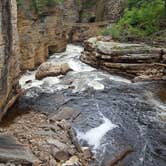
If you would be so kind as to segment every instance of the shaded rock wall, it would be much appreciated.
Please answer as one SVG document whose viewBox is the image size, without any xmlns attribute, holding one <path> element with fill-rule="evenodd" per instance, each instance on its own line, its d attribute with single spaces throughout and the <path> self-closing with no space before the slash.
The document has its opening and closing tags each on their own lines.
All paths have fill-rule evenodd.
<svg viewBox="0 0 166 166">
<path fill-rule="evenodd" d="M 15 0 L 2 0 L 4 1 L 0 1 L 0 120 L 6 109 L 7 107 L 4 106 L 8 105 L 8 101 L 10 104 L 13 102 L 13 98 L 12 100 L 13 95 L 17 93 L 16 91 L 17 87 L 17 79 L 19 75 L 19 48 L 17 28 L 17 9 Z"/>
<path fill-rule="evenodd" d="M 107 21 L 116 22 L 120 17 L 123 13 L 124 7 L 124 0 L 82 0 L 65 0 L 64 3 L 63 7 L 64 9 L 64 17 L 65 21 L 70 22 L 79 23 L 83 23 L 103 21 Z"/>
<path fill-rule="evenodd" d="M 64 21 L 67 26 L 69 39 L 70 42 L 82 42 L 93 36 L 95 36 L 99 34 L 103 28 L 108 26 L 110 23 L 115 22 L 119 19 L 123 12 L 124 7 L 123 0 L 90 0 L 92 1 L 86 0 L 65 0 L 64 3 L 63 7 L 64 13 Z"/>
<path fill-rule="evenodd" d="M 98 0 L 89 0 L 91 1 L 87 0 L 65 0 L 63 6 L 64 14 L 64 18 L 65 22 L 70 23 L 85 23 L 89 22 L 91 17 L 95 17 L 96 1 Z"/>
<path fill-rule="evenodd" d="M 121 0 L 117 1 L 111 0 L 112 1 L 104 0 L 105 1 L 97 0 L 93 0 L 90 2 L 87 0 L 65 0 L 63 4 L 57 4 L 49 7 L 45 7 L 40 15 L 31 7 L 34 6 L 32 0 L 24 0 L 22 5 L 19 6 L 18 17 L 19 32 L 21 53 L 21 70 L 31 70 L 45 61 L 48 57 L 49 53 L 60 52 L 65 50 L 69 38 L 71 42 L 81 42 L 99 33 L 103 27 L 103 23 L 101 26 L 97 24 L 91 24 L 91 22 L 109 20 L 113 21 L 119 18 L 122 9 L 121 4 Z M 87 25 L 78 25 L 81 23 L 90 23 Z M 100 9 L 102 5 L 104 8 Z M 76 26 L 75 23 L 79 23 Z"/>
<path fill-rule="evenodd" d="M 124 9 L 124 0 L 97 0 L 96 9 L 96 21 L 103 21 L 110 20 L 111 22 L 115 22 L 120 18 L 123 13 Z"/>
<path fill-rule="evenodd" d="M 48 58 L 49 54 L 49 53 L 60 52 L 65 50 L 67 43 L 67 33 L 64 25 L 63 24 L 63 12 L 58 5 L 48 8 L 46 8 L 40 16 L 35 13 L 36 12 L 32 10 L 32 1 L 28 1 L 22 8 L 19 8 L 18 15 L 19 15 L 18 19 L 19 33 L 20 40 L 21 58 L 21 70 L 33 69 L 37 66 L 44 62 Z"/>
<path fill-rule="evenodd" d="M 109 22 L 97 22 L 93 23 L 83 23 L 71 24 L 70 27 L 69 38 L 70 42 L 75 43 L 79 43 L 84 41 L 90 38 L 91 37 L 98 35 L 100 31 L 102 31 L 104 27 L 108 26 L 109 24 Z"/>
<path fill-rule="evenodd" d="M 82 9 L 82 1 L 74 0 L 65 0 L 63 5 L 64 15 L 64 20 L 67 22 L 71 23 L 80 22 L 80 12 Z"/>
</svg>

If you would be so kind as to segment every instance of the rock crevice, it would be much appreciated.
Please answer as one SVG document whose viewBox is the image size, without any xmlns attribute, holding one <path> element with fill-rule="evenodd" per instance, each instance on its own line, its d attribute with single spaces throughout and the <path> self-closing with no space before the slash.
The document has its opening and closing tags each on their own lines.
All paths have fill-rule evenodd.
<svg viewBox="0 0 166 166">
<path fill-rule="evenodd" d="M 20 57 L 19 50 L 19 45 L 17 29 L 17 9 L 15 0 L 5 0 L 0 2 L 0 51 L 1 49 L 0 57 L 0 112 L 0 119 L 5 112 L 4 111 L 6 110 L 5 107 L 12 98 L 17 92 L 16 93 L 17 79 L 18 77 L 20 72 L 19 67 L 19 55 Z"/>
</svg>

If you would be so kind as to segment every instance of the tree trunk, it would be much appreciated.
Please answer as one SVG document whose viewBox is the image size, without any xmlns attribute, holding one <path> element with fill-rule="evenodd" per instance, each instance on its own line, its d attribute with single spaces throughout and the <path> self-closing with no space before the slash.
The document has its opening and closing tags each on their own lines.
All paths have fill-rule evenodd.
<svg viewBox="0 0 166 166">
<path fill-rule="evenodd" d="M 165 19 L 166 17 L 166 0 L 165 1 Z"/>
</svg>

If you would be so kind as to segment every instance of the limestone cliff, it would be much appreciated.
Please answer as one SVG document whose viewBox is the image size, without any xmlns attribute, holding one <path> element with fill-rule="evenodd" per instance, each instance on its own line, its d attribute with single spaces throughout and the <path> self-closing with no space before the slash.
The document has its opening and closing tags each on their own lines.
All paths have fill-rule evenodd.
<svg viewBox="0 0 166 166">
<path fill-rule="evenodd" d="M 97 0 L 96 9 L 96 21 L 103 21 L 110 20 L 111 22 L 115 22 L 119 19 L 123 12 L 124 8 L 124 0 Z"/>
<path fill-rule="evenodd" d="M 4 1 L 0 1 L 0 120 L 2 116 L 6 111 L 8 106 L 8 101 L 10 106 L 14 101 L 16 99 L 12 97 L 16 94 L 17 79 L 19 75 L 19 45 L 18 41 L 17 24 L 17 9 L 15 0 L 2 0 Z"/>
<path fill-rule="evenodd" d="M 165 75 L 166 67 L 165 63 L 166 61 L 166 49 L 164 48 L 157 48 L 149 46 L 145 44 L 139 44 L 119 43 L 115 42 L 109 37 L 99 37 L 95 38 L 91 38 L 83 43 L 85 48 L 83 53 L 82 54 L 81 59 L 82 61 L 95 67 L 103 69 L 111 73 L 118 74 L 122 74 L 130 77 L 134 79 L 133 81 L 146 80 L 158 80 L 165 79 Z"/>
<path fill-rule="evenodd" d="M 60 6 L 56 5 L 49 8 L 44 9 L 44 11 L 39 15 L 33 10 L 32 9 L 32 2 L 31 0 L 29 1 L 25 1 L 24 5 L 20 7 L 19 8 L 18 13 L 18 17 L 19 35 L 20 39 L 21 59 L 21 70 L 33 69 L 37 66 L 44 62 L 48 57 L 49 53 L 60 52 L 65 50 L 67 42 L 67 38 L 65 26 L 63 24 L 63 12 Z"/>
<path fill-rule="evenodd" d="M 82 42 L 87 39 L 99 33 L 103 27 L 108 25 L 109 21 L 115 21 L 119 18 L 123 8 L 122 5 L 121 0 L 116 1 L 114 0 L 109 1 L 107 0 L 70 0 L 66 0 L 61 4 L 57 4 L 50 6 L 45 6 L 38 14 L 34 7 L 33 0 L 24 0 L 22 4 L 23 5 L 19 5 L 18 16 L 18 22 L 20 42 L 21 54 L 21 70 L 31 70 L 45 61 L 48 57 L 49 53 L 60 52 L 65 50 L 68 41 L 73 42 Z M 107 23 L 95 24 L 96 21 L 104 21 L 108 19 Z"/>
</svg>

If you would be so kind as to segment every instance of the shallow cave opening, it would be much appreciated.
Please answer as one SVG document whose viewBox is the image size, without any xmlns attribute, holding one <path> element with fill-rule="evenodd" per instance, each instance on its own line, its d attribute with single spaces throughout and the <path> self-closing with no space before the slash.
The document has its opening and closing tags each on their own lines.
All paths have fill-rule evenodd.
<svg viewBox="0 0 166 166">
<path fill-rule="evenodd" d="M 96 21 L 96 17 L 94 16 L 92 17 L 90 17 L 88 21 L 90 23 L 94 23 Z"/>
<path fill-rule="evenodd" d="M 57 45 L 49 45 L 48 48 L 48 52 L 49 56 L 55 53 L 56 51 L 57 53 Z"/>
</svg>

